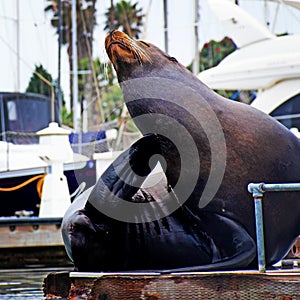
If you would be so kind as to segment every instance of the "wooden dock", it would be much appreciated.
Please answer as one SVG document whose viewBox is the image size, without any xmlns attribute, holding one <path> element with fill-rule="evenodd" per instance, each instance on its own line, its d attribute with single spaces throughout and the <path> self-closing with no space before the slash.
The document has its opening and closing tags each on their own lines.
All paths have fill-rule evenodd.
<svg viewBox="0 0 300 300">
<path fill-rule="evenodd" d="M 70 265 L 70 261 L 67 256 L 64 246 L 61 233 L 61 218 L 48 218 L 28 217 L 18 218 L 13 217 L 9 218 L 0 218 L 0 233 L 1 237 L 0 252 L 0 268 L 14 268 L 31 267 L 66 266 Z"/>
<path fill-rule="evenodd" d="M 101 299 L 112 300 L 169 300 L 178 299 L 182 300 L 186 299 L 190 300 L 195 299 L 213 299 L 232 300 L 236 299 L 267 300 L 293 300 L 300 299 L 300 269 L 296 269 L 267 271 L 266 273 L 261 273 L 257 271 L 208 272 L 176 273 L 163 275 L 158 273 L 93 273 L 67 272 L 51 273 L 44 279 L 44 291 L 45 299 L 82 299 L 97 300 Z"/>
</svg>

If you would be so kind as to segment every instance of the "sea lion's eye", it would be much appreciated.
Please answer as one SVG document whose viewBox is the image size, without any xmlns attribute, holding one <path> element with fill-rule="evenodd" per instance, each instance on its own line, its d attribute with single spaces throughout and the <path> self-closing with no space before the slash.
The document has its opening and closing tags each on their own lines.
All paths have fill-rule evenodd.
<svg viewBox="0 0 300 300">
<path fill-rule="evenodd" d="M 176 63 L 178 62 L 176 58 L 172 57 L 169 57 L 169 60 Z"/>
<path fill-rule="evenodd" d="M 140 40 L 138 41 L 148 47 L 150 47 L 150 45 L 146 42 L 142 40 Z"/>
</svg>

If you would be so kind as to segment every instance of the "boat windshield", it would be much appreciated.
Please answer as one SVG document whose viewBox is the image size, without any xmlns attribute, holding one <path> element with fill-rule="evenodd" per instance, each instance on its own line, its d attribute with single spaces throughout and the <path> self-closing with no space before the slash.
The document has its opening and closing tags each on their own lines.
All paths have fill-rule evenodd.
<svg viewBox="0 0 300 300">
<path fill-rule="evenodd" d="M 285 102 L 274 110 L 270 115 L 276 119 L 285 126 L 290 129 L 291 128 L 298 128 L 299 131 L 300 129 L 300 94 L 298 94 L 287 101 Z"/>
</svg>

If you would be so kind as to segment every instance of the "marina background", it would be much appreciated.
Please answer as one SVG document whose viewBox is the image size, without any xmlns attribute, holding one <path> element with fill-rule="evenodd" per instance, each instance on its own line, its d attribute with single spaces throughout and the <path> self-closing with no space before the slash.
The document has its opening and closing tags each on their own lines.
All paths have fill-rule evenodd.
<svg viewBox="0 0 300 300">
<path fill-rule="evenodd" d="M 0 0 L 0 64 L 2 70 L 0 74 L 0 91 L 14 92 L 18 90 L 17 83 L 17 59 L 20 59 L 20 85 L 19 90 L 23 93 L 37 64 L 42 64 L 53 77 L 57 79 L 58 43 L 58 37 L 50 22 L 52 15 L 44 11 L 47 0 L 29 0 L 25 1 L 15 0 Z M 169 50 L 170 54 L 178 59 L 182 64 L 187 65 L 191 63 L 194 53 L 193 35 L 194 1 L 190 0 L 184 1 L 174 0 L 168 2 L 168 16 Z M 287 33 L 300 34 L 300 11 L 286 5 L 281 5 L 275 22 L 277 3 L 263 0 L 239 0 L 240 7 L 263 23 L 268 25 L 277 34 Z M 138 0 L 132 3 L 138 2 L 138 7 L 143 7 L 143 13 L 147 14 L 142 38 L 151 42 L 159 47 L 164 49 L 163 1 Z M 206 1 L 199 0 L 199 49 L 207 42 L 211 40 L 221 40 L 226 34 L 216 17 L 211 13 Z M 94 34 L 94 57 L 99 57 L 101 62 L 108 61 L 104 48 L 104 39 L 106 34 L 104 31 L 105 13 L 111 2 L 107 1 L 97 1 L 96 13 L 97 23 Z M 62 47 L 62 54 L 61 84 L 67 103 L 70 99 L 69 68 L 66 46 Z M 19 43 L 19 55 L 17 49 L 17 39 Z"/>
<path fill-rule="evenodd" d="M 46 0 L 32 0 L 22 1 L 0 0 L 0 61 L 2 68 L 6 72 L 1 72 L 0 79 L 0 91 L 9 91 L 24 90 L 28 83 L 36 64 L 43 64 L 55 78 L 57 73 L 57 36 L 50 24 L 51 15 L 44 12 Z M 193 46 L 193 0 L 183 1 L 174 0 L 169 2 L 169 52 L 185 65 L 189 64 L 193 58 L 194 53 Z M 0 270 L 0 298 L 5 300 L 12 299 L 42 299 L 42 283 L 45 276 L 53 270 L 49 269 L 27 269 L 25 270 Z M 240 6 L 258 19 L 263 23 L 268 23 L 269 28 L 274 28 L 276 34 L 284 33 L 299 34 L 300 30 L 299 24 L 300 18 L 300 12 L 290 7 L 284 7 L 280 9 L 277 22 L 274 27 L 274 17 L 276 10 L 276 3 L 251 0 L 240 0 Z M 150 1 L 144 0 L 138 2 L 147 16 L 143 39 L 150 41 L 162 48 L 164 47 L 164 34 L 162 1 Z M 220 27 L 219 22 L 210 13 L 205 1 L 200 1 L 200 23 L 199 27 L 200 39 L 200 50 L 204 43 L 212 39 L 220 40 L 227 34 Z M 100 57 L 100 61 L 108 61 L 103 46 L 105 34 L 103 27 L 104 14 L 111 1 L 97 1 L 97 19 L 98 23 L 94 35 L 94 57 Z M 69 94 L 69 68 L 66 47 L 64 47 L 62 53 L 62 88 L 68 102 Z M 16 84 L 16 63 L 18 58 L 21 62 L 20 77 L 20 88 Z M 19 6 L 19 19 L 17 23 L 17 2 Z M 19 55 L 17 49 L 17 35 L 19 40 Z M 16 34 L 18 26 L 20 33 Z"/>
</svg>

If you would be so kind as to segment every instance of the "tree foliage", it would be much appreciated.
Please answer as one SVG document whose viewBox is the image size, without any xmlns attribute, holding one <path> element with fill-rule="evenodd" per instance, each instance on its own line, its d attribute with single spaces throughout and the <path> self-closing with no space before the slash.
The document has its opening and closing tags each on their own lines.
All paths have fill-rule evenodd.
<svg viewBox="0 0 300 300">
<path fill-rule="evenodd" d="M 27 89 L 26 87 L 26 92 L 41 94 L 51 98 L 51 87 L 37 75 L 37 73 L 39 74 L 49 82 L 54 85 L 52 77 L 50 73 L 41 65 L 35 65 L 35 70 L 32 75 L 29 82 Z"/>
<path fill-rule="evenodd" d="M 200 72 L 213 67 L 219 64 L 221 60 L 222 60 L 228 55 L 233 52 L 237 48 L 232 39 L 228 37 L 224 37 L 221 41 L 217 41 L 213 40 L 207 43 L 205 43 L 199 54 L 199 68 Z M 192 70 L 192 62 L 188 67 L 188 69 Z"/>
<path fill-rule="evenodd" d="M 140 33 L 144 22 L 143 19 L 145 15 L 142 12 L 142 8 L 137 8 L 138 2 L 133 4 L 129 1 L 122 0 L 115 5 L 112 3 L 108 10 L 105 14 L 106 18 L 106 24 L 104 30 L 109 31 L 113 30 L 118 29 L 123 31 L 131 37 L 135 38 L 139 38 Z"/>
<path fill-rule="evenodd" d="M 199 60 L 200 65 L 199 66 L 200 72 L 218 65 L 225 57 L 235 51 L 237 47 L 236 46 L 232 39 L 228 37 L 224 37 L 221 41 L 216 41 L 212 40 L 204 45 L 199 54 L 200 59 Z M 248 103 L 253 100 L 254 94 L 250 91 L 243 91 L 221 90 L 217 90 L 216 92 L 225 97 L 242 102 Z M 191 71 L 192 67 L 192 63 L 188 67 Z"/>
<path fill-rule="evenodd" d="M 26 89 L 26 92 L 31 93 L 35 93 L 39 94 L 44 95 L 50 98 L 52 97 L 51 92 L 52 94 L 51 88 L 49 84 L 52 84 L 53 88 L 54 96 L 57 102 L 57 93 L 56 89 L 57 85 L 57 82 L 53 80 L 52 75 L 41 65 L 36 65 L 33 73 Z M 62 112 L 62 124 L 73 127 L 72 120 L 72 114 L 68 112 L 65 106 L 64 95 L 62 91 L 61 90 L 63 103 Z M 46 80 L 42 80 L 41 77 L 45 79 Z"/>
<path fill-rule="evenodd" d="M 103 91 L 101 102 L 106 121 L 110 121 L 114 120 L 118 118 L 121 112 L 124 101 L 121 88 L 117 84 L 113 84 L 115 85 L 107 86 Z"/>
<path fill-rule="evenodd" d="M 86 38 L 89 42 L 92 47 L 92 40 L 94 28 L 96 24 L 96 20 L 95 13 L 96 12 L 95 5 L 96 0 L 88 0 L 89 5 L 83 6 L 86 1 L 76 1 L 76 10 L 77 36 L 79 41 L 85 41 Z M 70 49 L 71 47 L 72 41 L 72 1 L 62 1 L 61 2 L 62 9 L 61 13 L 62 17 L 62 25 L 61 29 L 62 37 L 62 44 L 64 45 L 68 44 Z M 56 33 L 59 34 L 59 19 L 58 0 L 47 0 L 47 5 L 45 9 L 46 12 L 51 12 L 53 15 L 51 21 L 51 25 L 56 29 Z M 87 47 L 85 42 L 81 42 L 83 43 L 78 43 L 78 54 L 79 60 L 82 58 L 87 56 Z M 71 53 L 69 49 L 69 55 Z"/>
</svg>

